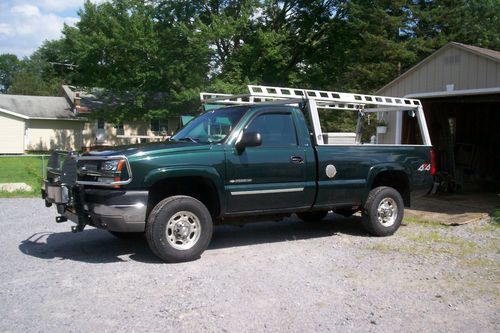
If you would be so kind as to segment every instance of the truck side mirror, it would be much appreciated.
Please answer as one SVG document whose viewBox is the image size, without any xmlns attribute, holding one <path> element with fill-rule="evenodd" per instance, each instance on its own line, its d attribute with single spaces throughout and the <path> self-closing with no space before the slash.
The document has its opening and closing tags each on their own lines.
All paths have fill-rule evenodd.
<svg viewBox="0 0 500 333">
<path fill-rule="evenodd" d="M 262 141 L 260 133 L 256 132 L 243 132 L 238 140 L 235 145 L 235 149 L 236 148 L 238 152 L 242 152 L 246 147 L 251 147 L 260 146 L 262 143 Z"/>
</svg>

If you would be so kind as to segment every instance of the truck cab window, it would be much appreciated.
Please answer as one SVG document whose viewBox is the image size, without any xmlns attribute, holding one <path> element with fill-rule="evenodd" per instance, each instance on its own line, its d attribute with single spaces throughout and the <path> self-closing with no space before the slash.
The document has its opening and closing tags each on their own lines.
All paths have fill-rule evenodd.
<svg viewBox="0 0 500 333">
<path fill-rule="evenodd" d="M 297 137 L 295 128 L 291 114 L 261 114 L 254 119 L 247 127 L 246 131 L 251 132 L 257 132 L 261 134 L 262 142 L 262 146 L 273 147 L 282 147 L 297 146 Z"/>
<path fill-rule="evenodd" d="M 217 143 L 223 141 L 230 133 L 248 109 L 248 107 L 235 107 L 231 108 L 225 108 L 209 111 L 189 122 L 187 125 L 171 138 L 174 141 L 191 141 L 199 143 Z"/>
</svg>

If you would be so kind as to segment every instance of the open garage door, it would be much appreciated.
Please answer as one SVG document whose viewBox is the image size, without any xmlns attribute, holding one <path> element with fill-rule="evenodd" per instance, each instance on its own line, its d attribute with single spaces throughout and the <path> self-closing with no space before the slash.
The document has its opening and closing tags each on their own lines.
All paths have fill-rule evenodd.
<svg viewBox="0 0 500 333">
<path fill-rule="evenodd" d="M 451 181 L 455 182 L 457 189 L 463 188 L 467 190 L 485 190 L 498 191 L 500 187 L 500 179 L 499 175 L 500 165 L 500 132 L 499 128 L 500 122 L 500 94 L 425 98 L 421 99 L 424 109 L 432 142 L 438 153 L 438 170 Z M 410 117 L 403 117 L 403 133 L 402 138 L 403 142 L 418 142 L 420 139 L 414 129 L 416 125 Z"/>
</svg>

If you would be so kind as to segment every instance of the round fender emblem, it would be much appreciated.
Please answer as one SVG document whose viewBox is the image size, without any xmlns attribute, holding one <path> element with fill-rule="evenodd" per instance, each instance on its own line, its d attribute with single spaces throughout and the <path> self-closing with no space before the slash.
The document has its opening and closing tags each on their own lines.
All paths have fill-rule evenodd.
<svg viewBox="0 0 500 333">
<path fill-rule="evenodd" d="M 330 164 L 326 166 L 326 173 L 327 177 L 332 178 L 336 177 L 337 171 L 334 165 Z"/>
</svg>

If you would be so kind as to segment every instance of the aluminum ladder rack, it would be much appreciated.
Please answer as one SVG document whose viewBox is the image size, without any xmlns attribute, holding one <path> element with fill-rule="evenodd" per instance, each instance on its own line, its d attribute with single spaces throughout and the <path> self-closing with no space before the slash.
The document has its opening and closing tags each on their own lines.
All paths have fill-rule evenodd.
<svg viewBox="0 0 500 333">
<path fill-rule="evenodd" d="M 395 139 L 395 144 L 400 144 L 401 140 L 402 122 L 401 111 L 409 110 L 413 112 L 417 117 L 424 144 L 431 145 L 431 142 L 421 103 L 418 99 L 410 99 L 406 98 L 382 96 L 339 92 L 283 87 L 279 87 L 256 85 L 248 85 L 249 94 L 232 95 L 228 94 L 210 93 L 201 93 L 200 98 L 203 104 L 209 103 L 229 105 L 254 104 L 262 103 L 271 104 L 296 104 L 300 102 L 306 102 L 312 121 L 315 133 L 315 137 L 317 144 L 322 145 L 323 141 L 318 109 L 325 109 L 348 110 L 379 113 L 382 112 L 397 112 L 396 131 L 398 133 Z"/>
</svg>

